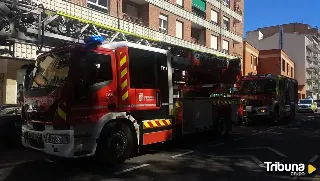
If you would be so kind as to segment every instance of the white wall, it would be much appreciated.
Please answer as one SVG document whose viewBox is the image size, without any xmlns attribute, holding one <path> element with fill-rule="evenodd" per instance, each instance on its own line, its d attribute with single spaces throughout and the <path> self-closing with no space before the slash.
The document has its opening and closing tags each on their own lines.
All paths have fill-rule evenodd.
<svg viewBox="0 0 320 181">
<path fill-rule="evenodd" d="M 295 73 L 295 78 L 298 81 L 299 85 L 306 85 L 306 45 L 305 40 L 306 42 L 306 36 L 304 35 L 290 34 L 285 33 L 287 34 L 284 34 L 284 38 L 283 49 L 295 64 L 295 70 L 294 75 Z"/>
<path fill-rule="evenodd" d="M 283 50 L 295 64 L 295 70 L 294 74 L 295 80 L 296 78 L 299 83 L 299 85 L 305 85 L 306 83 L 306 39 L 307 39 L 305 35 L 301 35 L 295 34 L 284 33 L 283 38 Z M 259 50 L 279 49 L 279 33 L 277 33 L 271 36 L 266 38 L 259 41 L 259 32 L 249 32 L 246 39 L 249 43 L 253 45 Z"/>
</svg>

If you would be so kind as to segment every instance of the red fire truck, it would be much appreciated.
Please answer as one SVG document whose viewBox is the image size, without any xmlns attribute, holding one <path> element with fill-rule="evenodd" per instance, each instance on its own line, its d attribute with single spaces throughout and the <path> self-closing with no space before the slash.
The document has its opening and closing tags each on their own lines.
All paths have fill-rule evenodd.
<svg viewBox="0 0 320 181">
<path fill-rule="evenodd" d="M 267 118 L 263 120 L 268 120 L 272 123 L 276 124 L 280 120 L 283 118 L 286 118 L 282 120 L 290 121 L 294 119 L 297 107 L 298 99 L 298 82 L 294 79 L 279 75 L 265 74 L 267 75 L 253 75 L 245 76 L 241 77 L 237 83 L 237 89 L 232 96 L 241 98 L 246 101 L 245 106 L 246 104 L 245 110 L 244 108 L 246 118 L 245 121 L 250 121 L 261 120 L 261 118 Z"/>
<path fill-rule="evenodd" d="M 71 158 L 89 156 L 97 156 L 100 161 L 112 163 L 122 163 L 141 146 L 168 141 L 182 135 L 208 130 L 214 130 L 222 136 L 228 135 L 231 129 L 232 121 L 238 121 L 238 111 L 240 102 L 238 98 L 224 97 L 210 97 L 214 84 L 223 84 L 233 86 L 240 71 L 240 59 L 225 60 L 216 58 L 211 55 L 191 53 L 193 51 L 182 51 L 182 53 L 173 55 L 174 49 L 166 50 L 133 43 L 121 42 L 102 43 L 102 38 L 93 37 L 84 45 L 74 45 L 55 49 L 39 56 L 34 67 L 30 67 L 26 70 L 25 85 L 26 89 L 23 93 L 23 117 L 27 123 L 22 128 L 22 142 L 25 147 L 39 150 L 50 156 L 56 156 L 64 158 Z"/>
</svg>

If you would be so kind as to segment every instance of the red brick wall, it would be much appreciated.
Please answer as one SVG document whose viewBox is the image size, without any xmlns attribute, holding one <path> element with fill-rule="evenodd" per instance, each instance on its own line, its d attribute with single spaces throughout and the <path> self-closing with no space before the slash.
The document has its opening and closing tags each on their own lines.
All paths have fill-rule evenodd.
<svg viewBox="0 0 320 181">
<path fill-rule="evenodd" d="M 191 22 L 183 19 L 177 16 L 159 8 L 153 5 L 149 4 L 149 27 L 150 29 L 159 30 L 159 18 L 160 14 L 163 14 L 168 16 L 168 25 L 169 23 L 168 35 L 172 36 L 176 36 L 176 20 L 183 22 L 184 30 L 183 35 L 183 39 L 188 40 L 186 41 L 191 41 Z"/>
</svg>

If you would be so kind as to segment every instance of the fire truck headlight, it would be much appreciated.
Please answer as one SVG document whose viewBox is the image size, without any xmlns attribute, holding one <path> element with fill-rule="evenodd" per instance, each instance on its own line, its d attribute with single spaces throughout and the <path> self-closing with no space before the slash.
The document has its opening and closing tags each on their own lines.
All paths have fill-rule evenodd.
<svg viewBox="0 0 320 181">
<path fill-rule="evenodd" d="M 70 143 L 70 136 L 68 135 L 63 135 L 49 134 L 47 137 L 47 139 L 48 143 L 55 144 L 66 144 Z"/>
<path fill-rule="evenodd" d="M 261 109 L 259 110 L 261 113 L 265 113 L 265 109 Z"/>
</svg>

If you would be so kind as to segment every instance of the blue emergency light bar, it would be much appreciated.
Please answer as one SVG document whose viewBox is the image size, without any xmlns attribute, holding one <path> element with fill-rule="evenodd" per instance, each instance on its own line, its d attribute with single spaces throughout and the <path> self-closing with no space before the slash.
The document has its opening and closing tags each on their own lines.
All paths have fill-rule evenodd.
<svg viewBox="0 0 320 181">
<path fill-rule="evenodd" d="M 102 44 L 105 40 L 104 37 L 103 37 L 99 35 L 94 35 L 90 37 L 85 40 L 84 41 L 86 45 L 98 45 Z"/>
</svg>

